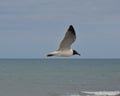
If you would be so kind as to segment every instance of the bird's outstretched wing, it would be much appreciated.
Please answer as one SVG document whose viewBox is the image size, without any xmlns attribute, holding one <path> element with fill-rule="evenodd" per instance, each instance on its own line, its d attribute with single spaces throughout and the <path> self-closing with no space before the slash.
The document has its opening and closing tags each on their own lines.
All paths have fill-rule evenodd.
<svg viewBox="0 0 120 96">
<path fill-rule="evenodd" d="M 76 40 L 76 34 L 74 29 L 72 25 L 70 25 L 64 37 L 59 46 L 58 51 L 62 50 L 66 50 L 71 48 L 72 43 Z"/>
</svg>

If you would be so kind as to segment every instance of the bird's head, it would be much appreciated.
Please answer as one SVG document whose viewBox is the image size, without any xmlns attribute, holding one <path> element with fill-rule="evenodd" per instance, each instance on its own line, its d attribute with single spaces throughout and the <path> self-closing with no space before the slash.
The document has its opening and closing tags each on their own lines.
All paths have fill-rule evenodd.
<svg viewBox="0 0 120 96">
<path fill-rule="evenodd" d="M 73 50 L 73 55 L 79 55 L 80 57 L 80 54 L 75 50 Z"/>
</svg>

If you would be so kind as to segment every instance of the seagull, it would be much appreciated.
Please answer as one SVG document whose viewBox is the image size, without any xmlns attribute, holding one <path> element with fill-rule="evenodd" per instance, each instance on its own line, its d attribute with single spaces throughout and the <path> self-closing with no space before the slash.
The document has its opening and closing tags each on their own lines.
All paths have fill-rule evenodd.
<svg viewBox="0 0 120 96">
<path fill-rule="evenodd" d="M 55 51 L 48 54 L 47 55 L 48 57 L 53 56 L 64 57 L 68 57 L 74 55 L 79 55 L 80 57 L 80 54 L 75 50 L 71 49 L 72 42 L 73 43 L 74 43 L 76 39 L 76 34 L 74 29 L 72 25 L 70 25 L 65 35 L 60 44 L 58 49 Z"/>
</svg>

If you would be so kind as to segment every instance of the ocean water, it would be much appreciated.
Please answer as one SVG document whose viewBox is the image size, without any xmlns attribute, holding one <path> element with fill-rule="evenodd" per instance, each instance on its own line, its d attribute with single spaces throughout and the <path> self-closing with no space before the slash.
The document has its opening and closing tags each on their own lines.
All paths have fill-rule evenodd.
<svg viewBox="0 0 120 96">
<path fill-rule="evenodd" d="M 0 96 L 118 96 L 120 93 L 120 59 L 0 59 Z"/>
</svg>

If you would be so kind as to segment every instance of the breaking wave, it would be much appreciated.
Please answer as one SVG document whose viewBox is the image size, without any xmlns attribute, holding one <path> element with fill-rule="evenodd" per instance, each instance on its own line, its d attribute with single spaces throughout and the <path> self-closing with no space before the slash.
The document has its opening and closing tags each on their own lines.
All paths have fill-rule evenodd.
<svg viewBox="0 0 120 96">
<path fill-rule="evenodd" d="M 120 91 L 82 91 L 76 94 L 66 94 L 62 95 L 58 94 L 54 95 L 56 94 L 52 95 L 49 96 L 120 96 Z"/>
<path fill-rule="evenodd" d="M 92 91 L 94 92 L 90 91 L 82 91 L 82 93 L 86 94 L 88 96 L 120 96 L 120 91 Z"/>
</svg>

